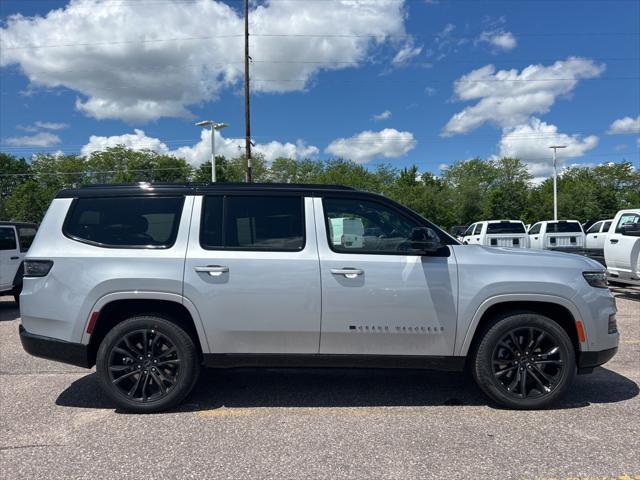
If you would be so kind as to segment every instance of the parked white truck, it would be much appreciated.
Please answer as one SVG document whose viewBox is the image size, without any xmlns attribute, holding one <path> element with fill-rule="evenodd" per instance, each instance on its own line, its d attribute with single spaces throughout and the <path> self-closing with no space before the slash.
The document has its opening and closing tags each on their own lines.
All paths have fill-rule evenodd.
<svg viewBox="0 0 640 480">
<path fill-rule="evenodd" d="M 586 231 L 586 251 L 598 254 L 602 254 L 608 232 L 614 219 L 609 219 L 596 222 Z"/>
<path fill-rule="evenodd" d="M 474 245 L 480 245 L 496 247 L 528 248 L 528 239 L 525 227 L 522 221 L 516 220 L 490 220 L 488 221 L 476 222 L 467 229 L 462 240 L 463 244 Z"/>
<path fill-rule="evenodd" d="M 544 249 L 565 251 L 572 252 L 570 251 L 582 250 L 585 246 L 585 235 L 581 225 L 577 220 L 558 220 L 556 221 L 542 221 L 535 224 L 530 228 L 528 232 L 530 248 L 535 249 Z"/>
<path fill-rule="evenodd" d="M 608 276 L 611 281 L 640 286 L 640 209 L 620 210 L 616 215 L 608 233 L 604 247 L 604 253 Z"/>
</svg>

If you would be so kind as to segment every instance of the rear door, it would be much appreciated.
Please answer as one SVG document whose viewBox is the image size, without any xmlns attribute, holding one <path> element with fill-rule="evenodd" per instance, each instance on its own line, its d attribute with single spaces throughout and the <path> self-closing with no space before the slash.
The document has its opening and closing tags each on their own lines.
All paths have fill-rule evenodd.
<svg viewBox="0 0 640 480">
<path fill-rule="evenodd" d="M 421 225 L 391 205 L 366 198 L 350 198 L 329 197 L 314 199 L 322 282 L 322 327 L 320 352 L 324 354 L 420 355 L 452 355 L 455 341 L 457 310 L 457 271 L 455 259 L 450 248 L 445 246 L 446 256 L 423 256 L 407 254 L 406 249 L 412 229 Z M 354 243 L 334 235 L 333 225 L 341 223 L 342 219 L 351 219 L 362 225 L 364 231 L 379 231 L 377 236 L 364 235 L 363 242 Z"/>
<path fill-rule="evenodd" d="M 601 221 L 594 224 L 587 230 L 586 235 L 586 248 L 590 250 L 595 250 L 603 248 L 603 240 L 602 242 L 603 235 L 600 234 L 604 222 Z"/>
<path fill-rule="evenodd" d="M 242 192 L 242 194 L 201 196 L 195 198 L 185 269 L 184 295 L 195 304 L 203 320 L 208 343 L 213 353 L 317 353 L 319 348 L 320 324 L 320 275 L 312 200 L 296 194 L 271 192 L 261 193 Z"/>
<path fill-rule="evenodd" d="M 9 290 L 13 288 L 13 280 L 20 264 L 20 255 L 15 228 L 12 226 L 0 226 L 0 291 Z"/>
</svg>

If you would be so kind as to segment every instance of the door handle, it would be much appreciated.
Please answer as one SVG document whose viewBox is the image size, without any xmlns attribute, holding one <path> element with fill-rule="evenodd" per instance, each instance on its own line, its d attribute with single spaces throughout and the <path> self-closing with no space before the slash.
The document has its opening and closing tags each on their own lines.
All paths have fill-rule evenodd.
<svg viewBox="0 0 640 480">
<path fill-rule="evenodd" d="M 596 235 L 593 236 L 594 240 L 595 239 L 599 237 Z"/>
<path fill-rule="evenodd" d="M 209 265 L 207 266 L 198 266 L 194 267 L 194 270 L 199 273 L 208 273 L 212 276 L 219 276 L 225 273 L 229 272 L 229 267 L 225 266 L 217 265 Z"/>
<path fill-rule="evenodd" d="M 21 257 L 17 256 L 13 256 L 9 258 L 12 260 L 17 260 Z"/>
<path fill-rule="evenodd" d="M 618 239 L 610 239 L 610 243 L 614 244 L 618 243 Z"/>
<path fill-rule="evenodd" d="M 364 270 L 360 269 L 346 267 L 346 268 L 335 269 L 331 269 L 331 273 L 335 275 L 343 275 L 347 278 L 353 279 L 360 275 L 364 275 Z"/>
</svg>

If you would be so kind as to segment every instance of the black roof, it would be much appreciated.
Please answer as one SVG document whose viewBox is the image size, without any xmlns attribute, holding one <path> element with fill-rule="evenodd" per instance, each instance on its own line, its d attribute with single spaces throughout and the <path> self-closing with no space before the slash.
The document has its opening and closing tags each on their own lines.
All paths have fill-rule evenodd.
<svg viewBox="0 0 640 480">
<path fill-rule="evenodd" d="M 332 191 L 339 192 L 356 192 L 354 188 L 337 185 L 274 183 L 152 183 L 142 182 L 133 184 L 95 184 L 73 189 L 65 189 L 58 192 L 55 198 L 67 198 L 111 196 L 148 195 L 189 195 L 215 192 L 220 193 L 243 191 L 241 192 L 274 192 L 307 193 Z"/>
</svg>

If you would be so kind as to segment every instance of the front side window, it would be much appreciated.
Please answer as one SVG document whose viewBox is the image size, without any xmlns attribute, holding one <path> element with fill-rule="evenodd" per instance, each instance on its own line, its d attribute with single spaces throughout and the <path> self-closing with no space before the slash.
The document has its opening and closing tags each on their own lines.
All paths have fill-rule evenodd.
<svg viewBox="0 0 640 480">
<path fill-rule="evenodd" d="M 184 201 L 183 197 L 140 197 L 81 198 L 76 200 L 63 228 L 66 235 L 74 239 L 101 246 L 121 248 L 167 248 L 173 245 L 177 236 L 179 222 Z"/>
<path fill-rule="evenodd" d="M 369 253 L 406 254 L 411 248 L 411 235 L 414 228 L 422 226 L 413 220 L 403 216 L 397 211 L 379 203 L 360 199 L 343 199 L 325 198 L 323 202 L 329 244 L 334 251 L 341 253 Z"/>
<path fill-rule="evenodd" d="M 595 233 L 599 233 L 600 231 L 600 227 L 602 226 L 602 222 L 597 222 L 588 229 L 586 233 L 588 234 Z"/>
<path fill-rule="evenodd" d="M 621 216 L 616 227 L 615 233 L 621 233 L 623 225 L 630 224 L 636 224 L 640 223 L 640 215 L 633 213 L 626 213 L 621 215 Z"/>
<path fill-rule="evenodd" d="M 16 250 L 17 248 L 15 232 L 14 228 L 8 227 L 0 227 L 0 250 Z"/>
<path fill-rule="evenodd" d="M 531 227 L 528 233 L 531 234 L 539 234 L 541 227 L 541 223 L 538 223 Z"/>
<path fill-rule="evenodd" d="M 36 234 L 36 229 L 32 227 L 18 227 L 18 233 L 19 239 L 21 252 L 26 252 L 32 244 Z"/>
<path fill-rule="evenodd" d="M 474 227 L 475 229 L 475 224 L 473 224 L 469 226 L 463 235 L 464 236 L 469 236 L 473 235 Z"/>
</svg>

